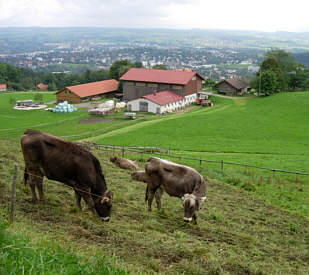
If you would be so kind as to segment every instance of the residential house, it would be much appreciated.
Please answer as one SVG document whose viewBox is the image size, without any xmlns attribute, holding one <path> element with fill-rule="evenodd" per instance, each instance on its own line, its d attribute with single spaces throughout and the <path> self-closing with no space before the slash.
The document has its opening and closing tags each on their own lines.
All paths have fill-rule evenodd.
<svg viewBox="0 0 309 275">
<path fill-rule="evenodd" d="M 38 89 L 42 91 L 47 91 L 48 87 L 49 86 L 42 83 L 40 83 L 36 86 L 37 88 Z"/>
<path fill-rule="evenodd" d="M 7 89 L 7 85 L 5 84 L 0 84 L 0 91 L 6 91 Z"/>
</svg>

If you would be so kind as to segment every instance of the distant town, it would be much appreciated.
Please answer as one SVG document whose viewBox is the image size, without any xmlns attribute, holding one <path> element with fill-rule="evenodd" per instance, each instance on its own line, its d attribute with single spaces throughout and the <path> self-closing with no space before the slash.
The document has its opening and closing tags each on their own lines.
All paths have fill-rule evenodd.
<svg viewBox="0 0 309 275">
<path fill-rule="evenodd" d="M 115 61 L 127 59 L 131 62 L 141 62 L 145 68 L 151 68 L 157 65 L 164 65 L 169 69 L 187 68 L 192 69 L 207 78 L 211 78 L 217 81 L 237 76 L 249 80 L 254 77 L 259 68 L 259 64 L 263 60 L 265 52 L 273 48 L 279 47 L 295 54 L 296 60 L 305 64 L 308 59 L 309 45 L 309 38 L 307 33 L 271 33 L 224 31 L 190 30 L 172 30 L 122 29 L 86 28 L 0 28 L 0 62 L 5 63 L 39 72 L 68 73 L 82 73 L 88 70 L 107 70 Z M 298 54 L 303 58 L 297 59 Z"/>
</svg>

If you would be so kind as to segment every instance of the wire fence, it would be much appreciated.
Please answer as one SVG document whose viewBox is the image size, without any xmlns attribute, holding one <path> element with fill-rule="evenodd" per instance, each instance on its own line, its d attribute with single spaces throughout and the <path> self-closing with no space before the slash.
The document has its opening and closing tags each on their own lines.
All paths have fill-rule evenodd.
<svg viewBox="0 0 309 275">
<path fill-rule="evenodd" d="M 222 160 L 211 160 L 200 158 L 185 157 L 185 156 L 173 154 L 170 148 L 154 147 L 127 146 L 107 145 L 103 145 L 95 143 L 89 142 L 76 142 L 87 149 L 95 148 L 94 149 L 113 153 L 114 154 L 118 154 L 120 153 L 123 158 L 126 153 L 132 153 L 141 154 L 143 160 L 145 155 L 153 155 L 161 157 L 165 157 L 177 160 L 180 164 L 184 162 L 191 161 L 196 162 L 200 168 L 205 163 L 211 163 L 220 165 L 221 172 L 224 172 L 224 168 L 226 165 L 233 166 L 243 167 L 247 170 L 251 168 L 269 171 L 273 173 L 283 173 L 288 174 L 309 176 L 309 172 L 294 171 L 276 168 L 272 168 L 261 166 L 243 163 L 233 162 Z"/>
</svg>

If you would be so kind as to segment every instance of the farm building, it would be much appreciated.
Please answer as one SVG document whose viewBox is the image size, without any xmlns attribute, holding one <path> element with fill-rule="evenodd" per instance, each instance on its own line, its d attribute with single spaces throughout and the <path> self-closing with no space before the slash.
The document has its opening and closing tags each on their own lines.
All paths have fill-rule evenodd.
<svg viewBox="0 0 309 275">
<path fill-rule="evenodd" d="M 7 85 L 5 84 L 0 84 L 0 91 L 6 91 L 7 89 Z"/>
<path fill-rule="evenodd" d="M 36 86 L 37 88 L 38 89 L 42 91 L 47 91 L 48 87 L 49 86 L 42 83 L 40 83 Z"/>
<path fill-rule="evenodd" d="M 71 86 L 66 87 L 56 93 L 57 102 L 67 101 L 71 103 L 76 103 L 90 100 L 98 98 L 107 97 L 113 97 L 118 89 L 118 81 L 114 79 L 110 79 L 112 80 L 107 80 L 89 83 Z"/>
<path fill-rule="evenodd" d="M 250 88 L 250 85 L 246 82 L 240 78 L 233 78 L 231 79 L 226 79 L 216 84 L 217 88 L 218 88 L 220 93 L 228 95 L 241 95 L 248 92 Z"/>
<path fill-rule="evenodd" d="M 172 112 L 177 110 L 182 109 L 186 106 L 185 98 L 173 92 L 169 91 L 160 91 L 140 97 L 141 98 L 131 100 L 127 102 L 127 111 L 145 112 L 149 112 L 153 113 L 162 114 L 168 112 Z"/>
<path fill-rule="evenodd" d="M 162 70 L 139 68 L 132 68 L 119 79 L 123 82 L 123 100 L 128 101 L 136 99 L 154 93 L 154 92 L 165 91 L 167 90 L 175 93 L 182 97 L 189 98 L 193 96 L 196 98 L 196 93 L 202 90 L 202 83 L 204 79 L 201 75 L 196 72 L 191 71 L 175 70 Z"/>
</svg>

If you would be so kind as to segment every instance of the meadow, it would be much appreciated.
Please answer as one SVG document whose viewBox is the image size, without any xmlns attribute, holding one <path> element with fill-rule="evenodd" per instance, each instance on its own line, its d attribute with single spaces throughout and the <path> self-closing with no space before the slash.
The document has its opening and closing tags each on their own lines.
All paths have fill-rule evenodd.
<svg viewBox="0 0 309 275">
<path fill-rule="evenodd" d="M 113 274 L 123 274 L 127 271 L 137 274 L 306 274 L 309 266 L 309 176 L 288 175 L 234 166 L 225 166 L 223 172 L 219 164 L 203 163 L 201 167 L 198 161 L 187 161 L 183 157 L 190 157 L 246 163 L 268 167 L 308 172 L 309 140 L 308 124 L 309 120 L 309 92 L 277 94 L 263 98 L 212 98 L 216 105 L 212 108 L 195 107 L 189 112 L 161 116 L 140 114 L 137 120 L 124 120 L 122 112 L 115 114 L 112 121 L 106 123 L 88 124 L 79 123 L 81 119 L 90 118 L 85 109 L 81 108 L 76 112 L 69 114 L 54 114 L 43 110 L 31 111 L 14 111 L 9 103 L 12 96 L 18 100 L 34 97 L 35 93 L 0 94 L 0 224 L 5 224 L 10 208 L 10 190 L 15 164 L 19 165 L 16 220 L 10 227 L 4 226 L 8 238 L 0 241 L 0 251 L 8 259 L 13 259 L 16 251 L 20 251 L 19 258 L 22 266 L 28 271 L 35 265 L 43 268 L 31 274 L 42 273 L 47 262 L 54 261 L 61 268 L 71 261 L 77 265 L 71 270 L 81 270 L 86 274 L 98 273 L 98 269 L 105 267 Z M 207 179 L 207 200 L 200 214 L 197 226 L 182 223 L 182 203 L 176 198 L 163 195 L 163 210 L 149 213 L 144 202 L 145 184 L 132 180 L 128 171 L 121 170 L 109 162 L 109 155 L 103 150 L 91 150 L 99 159 L 109 187 L 116 193 L 111 221 L 104 224 L 87 211 L 79 212 L 74 205 L 73 192 L 60 183 L 44 180 L 47 203 L 34 205 L 30 201 L 31 191 L 22 184 L 23 172 L 23 161 L 19 144 L 20 134 L 29 127 L 46 131 L 70 140 L 86 139 L 103 144 L 164 147 L 171 149 L 169 159 L 194 167 Z M 138 160 L 141 168 L 149 155 L 126 152 L 125 157 Z M 4 265 L 6 258 L 0 258 L 0 267 L 11 268 L 13 275 L 18 265 Z M 41 258 L 36 254 L 24 260 L 27 248 L 40 252 Z M 44 94 L 44 101 L 55 100 L 54 94 Z M 53 270 L 46 269 L 46 274 L 51 274 Z"/>
<path fill-rule="evenodd" d="M 129 171 L 119 169 L 109 161 L 109 155 L 104 151 L 91 151 L 99 158 L 109 188 L 115 192 L 112 215 L 110 223 L 104 223 L 85 209 L 81 212 L 75 206 L 73 190 L 57 182 L 45 180 L 44 185 L 47 202 L 34 205 L 31 201 L 30 187 L 22 185 L 23 173 L 23 160 L 17 141 L 7 140 L 0 143 L 0 197 L 1 221 L 10 214 L 10 189 L 15 163 L 19 165 L 15 222 L 7 230 L 9 240 L 0 245 L 0 250 L 6 258 L 12 259 L 18 251 L 18 265 L 12 260 L 4 266 L 7 270 L 17 271 L 22 274 L 23 268 L 25 274 L 50 274 L 59 266 L 58 274 L 67 265 L 68 270 L 85 270 L 85 274 L 97 274 L 98 267 L 111 269 L 111 274 L 124 274 L 124 270 L 134 274 L 301 274 L 306 274 L 309 266 L 309 223 L 308 219 L 290 213 L 272 205 L 259 198 L 254 192 L 209 177 L 209 172 L 206 168 L 200 172 L 207 180 L 207 200 L 199 212 L 198 225 L 183 223 L 183 207 L 179 199 L 163 195 L 163 209 L 159 211 L 155 209 L 150 214 L 144 201 L 145 184 L 131 180 Z M 27 241 L 20 244 L 19 240 L 22 235 Z M 143 167 L 144 162 L 140 161 L 138 166 Z M 6 263 L 0 259 L 0 266 Z M 125 155 L 133 159 L 135 155 Z M 46 273 L 42 272 L 45 266 Z"/>
</svg>

